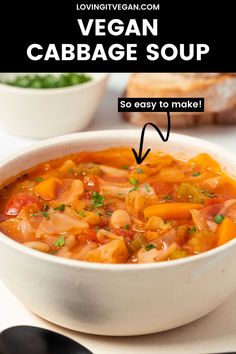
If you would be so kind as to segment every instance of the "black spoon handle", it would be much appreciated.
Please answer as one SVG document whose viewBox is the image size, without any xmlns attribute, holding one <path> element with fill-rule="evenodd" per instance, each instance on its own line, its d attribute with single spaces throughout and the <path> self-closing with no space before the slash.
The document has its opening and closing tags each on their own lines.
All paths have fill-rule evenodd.
<svg viewBox="0 0 236 354">
<path fill-rule="evenodd" d="M 80 344 L 73 340 L 69 338 L 58 333 L 41 328 L 29 326 L 16 326 L 3 331 L 0 335 L 0 354 L 93 354 L 92 352 Z"/>
<path fill-rule="evenodd" d="M 209 353 L 205 353 L 208 354 L 236 354 L 236 351 L 231 351 L 229 352 L 219 352 Z"/>
</svg>

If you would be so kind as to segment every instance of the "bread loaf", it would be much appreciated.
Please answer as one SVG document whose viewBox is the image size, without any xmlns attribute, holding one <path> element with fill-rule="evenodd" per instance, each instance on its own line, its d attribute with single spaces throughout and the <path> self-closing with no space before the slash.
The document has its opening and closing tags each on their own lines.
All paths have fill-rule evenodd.
<svg viewBox="0 0 236 354">
<path fill-rule="evenodd" d="M 125 97 L 155 97 L 205 97 L 205 113 L 171 113 L 172 127 L 181 127 L 204 124 L 231 123 L 236 123 L 236 73 L 171 73 L 140 73 L 131 75 L 125 95 Z M 150 112 L 125 112 L 124 117 L 134 124 L 142 124 L 148 122 L 152 122 L 157 123 L 161 126 L 166 125 L 166 113 Z"/>
</svg>

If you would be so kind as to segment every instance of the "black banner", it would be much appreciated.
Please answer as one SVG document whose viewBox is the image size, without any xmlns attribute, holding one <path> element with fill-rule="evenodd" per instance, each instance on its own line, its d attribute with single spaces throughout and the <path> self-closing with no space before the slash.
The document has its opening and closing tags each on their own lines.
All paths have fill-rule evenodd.
<svg viewBox="0 0 236 354">
<path fill-rule="evenodd" d="M 235 19 L 233 2 L 227 0 L 220 4 L 204 1 L 174 1 L 170 0 L 126 2 L 122 0 L 112 3 L 97 1 L 66 1 L 42 0 L 37 2 L 21 0 L 17 2 L 7 1 L 1 2 L 0 41 L 1 48 L 0 61 L 0 71 L 6 72 L 113 72 L 236 72 L 236 53 L 233 36 Z"/>
<path fill-rule="evenodd" d="M 204 98 L 165 98 L 118 98 L 118 112 L 204 112 Z"/>
</svg>

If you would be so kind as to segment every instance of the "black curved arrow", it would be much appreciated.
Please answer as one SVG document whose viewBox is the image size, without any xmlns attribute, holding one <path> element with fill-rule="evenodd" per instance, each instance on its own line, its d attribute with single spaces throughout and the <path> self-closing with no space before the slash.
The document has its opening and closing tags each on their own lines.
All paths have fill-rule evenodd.
<svg viewBox="0 0 236 354">
<path fill-rule="evenodd" d="M 150 125 L 154 128 L 155 128 L 158 133 L 160 137 L 164 142 L 168 141 L 170 133 L 171 127 L 171 121 L 170 114 L 171 113 L 167 112 L 167 116 L 168 120 L 166 136 L 165 138 L 161 131 L 155 124 L 151 123 L 147 123 L 143 126 L 141 134 L 139 149 L 139 150 L 138 154 L 134 148 L 132 148 L 132 151 L 136 160 L 137 164 L 141 164 L 145 159 L 148 155 L 151 150 L 150 148 L 148 149 L 147 150 L 143 156 L 142 157 L 143 150 L 143 146 L 145 131 L 147 126 Z"/>
</svg>

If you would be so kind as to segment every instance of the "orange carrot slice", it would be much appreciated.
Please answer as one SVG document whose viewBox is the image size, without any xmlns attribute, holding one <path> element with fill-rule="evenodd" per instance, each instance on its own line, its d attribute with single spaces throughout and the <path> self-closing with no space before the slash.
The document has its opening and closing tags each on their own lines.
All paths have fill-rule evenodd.
<svg viewBox="0 0 236 354">
<path fill-rule="evenodd" d="M 236 225 L 230 218 L 226 217 L 225 218 L 219 226 L 217 231 L 218 239 L 218 246 L 222 245 L 236 237 Z"/>
<path fill-rule="evenodd" d="M 57 187 L 60 181 L 57 178 L 51 177 L 37 184 L 34 188 L 35 193 L 40 197 L 45 200 L 51 200 L 55 198 L 56 198 L 56 193 Z"/>
<path fill-rule="evenodd" d="M 178 202 L 174 203 L 158 204 L 152 205 L 144 209 L 144 216 L 148 218 L 152 216 L 158 216 L 165 220 L 172 219 L 187 219 L 191 218 L 191 215 L 190 210 L 193 209 L 200 209 L 202 208 L 202 204 L 189 203 L 179 203 Z"/>
</svg>

